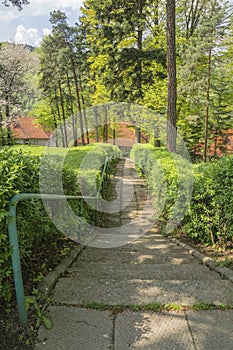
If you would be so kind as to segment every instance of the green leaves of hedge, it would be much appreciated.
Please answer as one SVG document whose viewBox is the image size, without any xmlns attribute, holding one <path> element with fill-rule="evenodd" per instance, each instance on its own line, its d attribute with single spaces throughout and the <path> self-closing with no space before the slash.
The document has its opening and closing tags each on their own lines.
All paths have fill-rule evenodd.
<svg viewBox="0 0 233 350">
<path fill-rule="evenodd" d="M 195 179 L 193 196 L 190 205 L 189 211 L 187 214 L 184 227 L 186 233 L 199 242 L 210 244 L 217 244 L 224 245 L 227 241 L 232 240 L 233 234 L 233 161 L 233 156 L 228 157 L 224 157 L 217 161 L 210 163 L 195 166 Z"/>
<path fill-rule="evenodd" d="M 154 208 L 163 207 L 160 217 L 165 223 L 169 218 L 175 220 L 184 216 L 180 223 L 183 231 L 198 242 L 209 244 L 218 244 L 222 246 L 233 239 L 233 156 L 224 157 L 214 162 L 196 165 L 193 165 L 194 177 L 194 183 L 192 196 L 190 199 L 191 187 L 192 183 L 187 180 L 193 176 L 189 168 L 187 171 L 187 161 L 178 155 L 172 155 L 164 148 L 155 148 L 151 145 L 135 145 L 131 153 L 132 158 L 143 173 L 146 178 L 149 189 L 154 199 Z M 174 221 L 174 225 L 178 224 Z"/>
<path fill-rule="evenodd" d="M 39 177 L 41 162 L 41 155 L 44 150 L 40 147 L 22 147 L 22 150 L 18 148 L 8 148 L 0 150 L 0 249 L 0 300 L 10 301 L 12 288 L 11 251 L 8 240 L 7 223 L 9 206 L 9 202 L 13 195 L 17 193 L 40 193 Z M 49 245 L 57 235 L 61 235 L 53 224 L 44 208 L 42 201 L 38 198 L 33 200 L 21 202 L 17 205 L 17 227 L 21 259 L 23 260 L 31 255 L 35 251 L 39 250 L 40 242 L 48 242 Z M 80 190 L 78 182 L 78 177 L 79 167 L 82 160 L 96 145 L 93 145 L 69 150 L 62 169 L 62 183 L 65 195 L 78 195 Z M 50 148 L 48 152 L 50 156 L 47 160 L 49 161 L 48 167 L 52 168 L 54 172 L 52 180 L 56 179 L 56 171 L 60 171 L 58 159 L 61 155 L 63 151 L 60 149 L 54 149 Z M 96 162 L 97 154 L 102 157 L 113 152 L 117 155 L 119 148 L 109 145 L 103 145 L 99 151 L 95 152 L 94 157 Z M 93 175 L 93 168 L 90 176 L 86 173 L 87 182 L 89 180 L 89 185 L 93 186 L 93 181 L 98 181 L 99 172 L 100 170 L 96 168 Z M 48 193 L 56 193 L 56 189 L 60 187 L 53 181 L 52 187 Z M 86 205 L 84 215 L 86 217 L 91 216 Z M 77 210 L 77 200 L 74 204 L 74 210 Z M 59 206 L 59 202 L 55 202 L 56 208 Z M 35 152 L 30 154 L 28 150 Z M 48 177 L 52 173 L 48 171 Z M 44 175 L 46 181 L 46 172 Z"/>
<path fill-rule="evenodd" d="M 163 220 L 165 232 L 169 232 L 179 225 L 184 216 L 191 198 L 193 181 L 192 167 L 188 160 L 180 155 L 168 152 L 165 147 L 156 148 L 151 145 L 136 144 L 132 149 L 131 156 L 136 164 L 141 170 L 145 176 L 149 190 L 153 199 L 154 208 L 157 215 L 159 214 L 161 222 Z"/>
</svg>

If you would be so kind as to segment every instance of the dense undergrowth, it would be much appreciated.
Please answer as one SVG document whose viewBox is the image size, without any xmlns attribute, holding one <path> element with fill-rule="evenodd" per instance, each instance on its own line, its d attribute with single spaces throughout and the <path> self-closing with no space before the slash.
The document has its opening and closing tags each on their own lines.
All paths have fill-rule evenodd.
<svg viewBox="0 0 233 350">
<path fill-rule="evenodd" d="M 90 191 L 96 191 L 100 179 L 105 156 L 111 154 L 115 157 L 119 157 L 119 151 L 116 146 L 106 145 L 92 145 L 90 146 L 82 147 L 66 150 L 53 148 L 33 147 L 24 146 L 18 147 L 4 148 L 0 150 L 0 244 L 1 248 L 0 261 L 0 302 L 9 303 L 12 298 L 13 288 L 12 279 L 11 256 L 12 249 L 9 245 L 7 229 L 9 202 L 13 195 L 19 193 L 40 193 L 41 185 L 40 173 L 41 161 L 41 155 L 46 150 L 47 155 L 43 157 L 44 167 L 44 177 L 53 175 L 53 184 L 48 193 L 55 193 L 59 187 L 56 181 L 56 173 L 60 171 L 61 165 L 59 161 L 64 160 L 62 167 L 62 184 L 65 195 L 80 195 L 80 186 L 78 180 L 80 164 L 85 157 L 91 165 L 90 174 L 87 168 L 83 170 L 83 177 L 86 182 L 86 187 L 90 186 Z M 53 224 L 44 208 L 43 202 L 39 199 L 34 199 L 21 202 L 17 205 L 17 227 L 21 257 L 22 261 L 29 258 L 34 251 L 39 249 L 41 243 L 51 243 L 55 237 L 62 235 Z M 89 207 L 84 205 L 83 209 L 83 215 L 86 221 L 93 220 L 93 213 Z M 76 211 L 78 210 L 77 206 L 71 200 L 70 206 Z M 59 201 L 54 204 L 59 212 Z M 64 152 L 67 153 L 65 158 Z"/>
<path fill-rule="evenodd" d="M 164 148 L 156 148 L 151 145 L 135 145 L 132 150 L 131 156 L 146 179 L 151 193 L 154 199 L 154 206 L 156 211 L 159 211 L 159 218 L 165 230 L 170 232 L 173 228 L 177 227 L 189 237 L 197 243 L 203 243 L 213 245 L 218 245 L 223 247 L 233 240 L 233 199 L 232 195 L 233 189 L 233 156 L 227 156 L 209 163 L 193 164 L 191 167 L 189 162 L 178 155 L 172 155 Z"/>
</svg>

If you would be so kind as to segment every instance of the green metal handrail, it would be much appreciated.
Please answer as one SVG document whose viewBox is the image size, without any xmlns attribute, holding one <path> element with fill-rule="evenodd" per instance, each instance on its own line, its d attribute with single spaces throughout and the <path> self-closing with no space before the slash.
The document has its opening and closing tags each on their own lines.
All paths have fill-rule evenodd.
<svg viewBox="0 0 233 350">
<path fill-rule="evenodd" d="M 103 185 L 104 179 L 104 175 L 107 169 L 109 162 L 114 157 L 106 157 L 105 160 L 101 177 L 101 180 L 97 191 L 96 196 L 91 197 L 63 195 L 31 193 L 16 194 L 11 198 L 9 207 L 8 228 L 8 233 L 10 246 L 13 248 L 12 255 L 12 265 L 14 280 L 18 310 L 20 322 L 24 325 L 28 325 L 28 320 L 26 306 L 25 297 L 21 267 L 19 245 L 18 241 L 17 228 L 17 223 L 16 219 L 17 215 L 16 209 L 19 202 L 37 198 L 40 199 L 49 199 L 58 200 L 66 198 L 67 199 L 78 199 L 81 203 L 79 207 L 82 212 L 82 203 L 83 199 L 96 199 L 96 207 L 95 224 L 97 224 L 98 200 L 101 189 Z"/>
</svg>

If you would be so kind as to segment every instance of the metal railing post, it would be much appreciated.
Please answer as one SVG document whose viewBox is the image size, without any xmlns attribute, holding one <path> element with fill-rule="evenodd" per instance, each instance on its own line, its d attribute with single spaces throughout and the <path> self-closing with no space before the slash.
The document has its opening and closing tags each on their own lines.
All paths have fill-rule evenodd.
<svg viewBox="0 0 233 350">
<path fill-rule="evenodd" d="M 10 206 L 8 221 L 8 233 L 10 245 L 13 249 L 12 254 L 12 264 L 16 294 L 17 303 L 18 305 L 18 310 L 20 322 L 24 325 L 28 325 L 28 320 L 26 308 L 24 289 L 23 282 L 21 266 L 20 260 L 20 256 L 18 240 L 17 234 L 16 215 L 16 203 L 14 204 L 11 203 Z"/>
</svg>

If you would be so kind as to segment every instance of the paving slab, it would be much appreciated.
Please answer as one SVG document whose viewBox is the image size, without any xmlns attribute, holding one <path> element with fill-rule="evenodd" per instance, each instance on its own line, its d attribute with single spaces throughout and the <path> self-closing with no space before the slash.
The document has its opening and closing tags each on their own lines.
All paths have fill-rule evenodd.
<svg viewBox="0 0 233 350">
<path fill-rule="evenodd" d="M 196 349 L 199 350 L 205 350 L 209 349 L 214 350 L 233 350 L 233 310 L 226 311 L 214 310 L 205 310 L 207 311 L 191 312 L 192 311 L 187 312 L 187 316 L 189 324 L 195 343 Z"/>
<path fill-rule="evenodd" d="M 181 305 L 193 305 L 199 303 L 211 304 L 218 305 L 222 304 L 233 305 L 233 290 L 231 282 L 224 280 L 215 281 L 193 280 L 141 280 L 137 279 L 119 280 L 92 278 L 85 278 L 69 277 L 60 279 L 54 291 L 53 299 L 56 303 L 68 305 L 76 305 L 84 303 L 86 301 L 92 301 L 112 305 L 135 305 L 133 304 L 145 305 L 153 303 L 166 304 L 175 303 Z"/>
<path fill-rule="evenodd" d="M 159 264 L 169 263 L 173 265 L 178 265 L 183 263 L 190 264 L 199 265 L 199 261 L 187 252 L 185 252 L 177 257 L 177 253 L 170 253 L 169 255 L 165 253 L 158 253 L 154 255 L 147 251 L 143 252 L 129 252 L 118 250 L 120 251 L 111 251 L 108 249 L 101 250 L 99 249 L 84 249 L 78 261 L 73 264 L 74 267 L 79 265 L 80 262 L 84 262 L 91 261 L 95 263 L 100 262 L 105 262 L 109 264 L 109 265 L 116 264 L 117 260 L 124 264 Z"/>
<path fill-rule="evenodd" d="M 176 253 L 177 257 L 185 252 L 185 249 L 172 243 L 171 245 L 169 241 L 163 245 L 162 243 L 156 242 L 150 242 L 152 243 L 141 241 L 135 240 L 134 242 L 120 247 L 121 251 L 132 252 L 143 252 L 147 251 L 148 253 L 153 254 L 155 255 L 160 253 L 161 252 L 165 253 L 169 255 L 171 253 Z M 114 247 L 116 248 L 109 248 L 109 249 L 114 251 L 119 249 L 119 247 Z"/>
<path fill-rule="evenodd" d="M 40 327 L 38 335 L 39 340 L 34 350 L 108 350 L 112 348 L 113 317 L 109 312 L 70 307 L 62 307 L 56 306 L 50 308 L 50 318 L 53 322 L 53 326 L 51 330 L 48 330 L 43 327 Z"/>
<path fill-rule="evenodd" d="M 209 268 L 205 266 L 196 264 L 190 268 L 190 264 L 174 265 L 167 263 L 155 265 L 156 264 L 147 264 L 146 269 L 143 264 L 124 264 L 118 259 L 110 265 L 108 262 L 99 262 L 97 267 L 96 262 L 80 262 L 75 264 L 70 268 L 68 269 L 69 277 L 80 278 L 84 277 L 91 278 L 109 279 L 124 280 L 133 278 L 136 279 L 167 280 L 171 279 L 172 280 L 202 280 L 210 282 L 221 281 L 221 277 L 216 273 L 210 273 Z"/>
<path fill-rule="evenodd" d="M 137 349 L 146 350 L 156 350 L 154 349 L 163 350 L 195 350 L 195 349 L 184 313 L 166 313 L 162 314 L 158 313 L 140 312 L 135 313 L 126 311 L 116 317 L 115 326 L 115 350 Z"/>
</svg>

